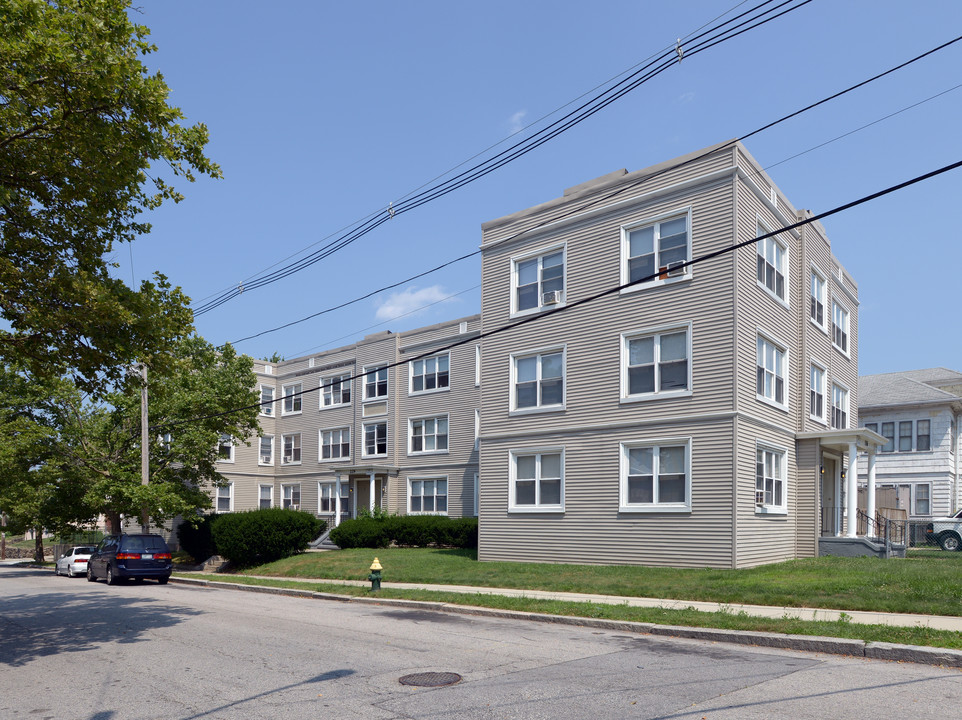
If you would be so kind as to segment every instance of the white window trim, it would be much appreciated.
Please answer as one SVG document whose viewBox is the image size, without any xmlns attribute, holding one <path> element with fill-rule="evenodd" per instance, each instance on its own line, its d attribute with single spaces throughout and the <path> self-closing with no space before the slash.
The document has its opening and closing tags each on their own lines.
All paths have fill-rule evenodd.
<svg viewBox="0 0 962 720">
<path fill-rule="evenodd" d="M 856 426 L 853 423 L 851 395 L 851 389 L 846 385 L 834 379 L 831 384 L 831 388 L 832 392 L 829 398 L 829 412 L 833 412 L 834 404 L 834 388 L 837 387 L 844 391 L 846 407 L 844 408 L 846 416 L 846 427 L 836 429 L 851 429 Z M 899 436 L 898 433 L 898 421 L 895 422 L 895 444 L 897 449 Z M 829 425 L 831 428 L 832 418 L 829 418 Z"/>
<path fill-rule="evenodd" d="M 790 278 L 789 271 L 791 258 L 790 257 L 789 247 L 777 234 L 766 239 L 771 239 L 782 249 L 784 267 L 782 268 L 783 282 L 786 297 L 782 298 L 775 292 L 767 287 L 765 283 L 757 279 L 757 270 L 756 273 L 756 285 L 777 302 L 787 308 L 790 307 L 789 296 L 790 298 Z M 756 219 L 756 237 L 767 235 L 772 231 L 759 215 Z M 758 252 L 758 241 L 756 241 L 756 255 L 761 255 L 767 262 L 767 258 Z"/>
<path fill-rule="evenodd" d="M 552 309 L 562 307 L 566 305 L 568 289 L 568 259 L 566 243 L 554 243 L 522 254 L 511 257 L 511 279 L 510 318 L 522 317 L 543 312 L 547 309 Z M 563 252 L 562 293 L 562 300 L 558 303 L 546 306 L 542 304 L 540 284 L 541 279 L 539 274 L 538 306 L 524 310 L 519 310 L 517 298 L 518 280 L 518 265 L 522 262 L 558 252 L 559 250 Z"/>
<path fill-rule="evenodd" d="M 303 383 L 293 383 L 282 386 L 281 411 L 281 416 L 289 416 L 301 414 L 303 411 Z M 292 398 L 292 406 L 295 400 L 300 403 L 300 409 L 294 410 L 286 410 L 287 401 L 288 396 Z M 287 394 L 287 388 L 298 388 L 290 395 Z"/>
<path fill-rule="evenodd" d="M 475 356 L 475 386 L 480 388 L 481 382 L 481 344 L 476 345 Z"/>
<path fill-rule="evenodd" d="M 789 375 L 790 377 L 791 360 L 788 345 L 769 333 L 763 330 L 760 327 L 756 329 L 756 361 L 754 365 L 756 369 L 756 398 L 758 401 L 788 413 L 791 403 Z M 757 392 L 757 341 L 759 337 L 775 345 L 778 349 L 782 350 L 784 358 L 783 365 L 782 374 L 784 393 L 784 404 L 780 404 L 775 400 Z"/>
<path fill-rule="evenodd" d="M 299 502 L 295 505 L 293 502 L 293 492 L 292 497 L 291 509 L 295 509 L 300 510 L 302 505 L 303 498 L 302 495 L 302 482 L 293 482 L 291 483 L 282 483 L 281 485 L 280 500 L 279 507 L 284 509 L 285 495 L 284 490 L 288 487 L 298 489 Z"/>
<path fill-rule="evenodd" d="M 390 448 L 390 423 L 386 420 L 382 419 L 374 421 L 362 423 L 362 437 L 360 438 L 361 456 L 364 458 L 380 458 L 388 456 Z M 367 433 L 366 431 L 368 426 L 381 424 L 385 425 L 385 443 L 386 451 L 383 453 L 368 454 L 366 450 L 367 446 L 366 439 Z"/>
<path fill-rule="evenodd" d="M 390 370 L 387 363 L 380 363 L 363 367 L 362 372 L 357 379 L 361 381 L 362 389 L 362 403 L 367 403 L 386 402 L 390 394 Z M 368 373 L 373 373 L 381 369 L 386 369 L 386 379 L 385 383 L 386 387 L 384 395 L 378 395 L 374 397 L 367 397 L 367 389 L 369 377 Z"/>
<path fill-rule="evenodd" d="M 832 304 L 832 316 L 831 321 L 832 325 L 831 340 L 833 348 L 842 355 L 847 358 L 851 357 L 852 340 L 851 325 L 851 314 L 847 306 L 841 302 L 833 295 L 831 300 Z M 836 344 L 834 331 L 835 319 L 835 308 L 836 304 L 845 314 L 845 333 L 847 340 L 847 348 L 843 350 L 840 346 Z"/>
<path fill-rule="evenodd" d="M 274 487 L 273 483 L 269 484 L 262 483 L 258 485 L 257 507 L 260 508 L 260 504 L 261 500 L 260 493 L 261 489 L 266 487 L 270 489 L 270 506 L 268 507 L 274 508 Z"/>
<path fill-rule="evenodd" d="M 262 404 L 260 407 L 259 414 L 266 417 L 275 417 L 276 392 L 276 388 L 270 385 L 260 384 L 261 402 L 265 402 L 263 396 L 265 388 L 271 391 L 271 400 L 269 405 Z"/>
<path fill-rule="evenodd" d="M 451 438 L 451 427 L 449 413 L 440 413 L 410 417 L 408 421 L 408 429 L 407 456 L 438 455 L 449 455 Z M 438 420 L 444 418 L 447 425 L 447 448 L 442 450 L 429 450 L 413 451 L 413 429 L 415 421 L 432 420 Z"/>
<path fill-rule="evenodd" d="M 619 512 L 626 513 L 691 513 L 692 474 L 691 453 L 692 437 L 661 438 L 620 442 L 619 502 Z M 685 448 L 686 478 L 685 502 L 679 503 L 628 504 L 628 472 L 629 468 L 628 451 L 635 448 L 650 447 L 678 446 L 683 444 Z"/>
<path fill-rule="evenodd" d="M 480 409 L 476 408 L 474 411 L 474 450 L 477 451 L 480 449 Z M 450 445 L 450 438 L 449 440 L 449 447 Z"/>
<path fill-rule="evenodd" d="M 567 345 L 552 346 L 514 353 L 509 355 L 509 416 L 516 416 L 564 411 L 566 407 L 568 385 L 567 374 Z M 532 407 L 516 408 L 517 360 L 535 356 L 558 353 L 562 353 L 562 400 L 560 404 L 544 405 L 539 405 Z"/>
<path fill-rule="evenodd" d="M 218 456 L 216 462 L 220 463 L 231 464 L 235 463 L 235 448 L 236 444 L 234 438 L 228 435 L 230 444 L 230 454 L 228 458 L 220 458 L 221 436 L 219 436 L 217 443 L 217 452 Z"/>
<path fill-rule="evenodd" d="M 479 473 L 475 472 L 473 475 L 474 479 L 473 498 L 473 517 L 479 517 Z"/>
<path fill-rule="evenodd" d="M 683 216 L 686 218 L 687 244 L 686 262 L 690 263 L 693 259 L 692 250 L 693 246 L 692 231 L 692 206 L 690 205 L 635 222 L 621 227 L 621 247 L 620 260 L 621 284 L 625 285 L 630 281 L 629 266 L 629 237 L 631 232 L 652 225 Z M 684 269 L 684 273 L 675 277 L 658 278 L 621 289 L 620 294 L 634 293 L 639 291 L 670 284 L 693 280 L 693 264 L 687 264 Z"/>
<path fill-rule="evenodd" d="M 274 435 L 265 435 L 258 439 L 258 444 L 257 457 L 259 466 L 274 466 Z M 261 438 L 266 439 L 270 438 L 270 462 L 263 462 L 261 451 Z"/>
<path fill-rule="evenodd" d="M 556 514 L 565 512 L 565 446 L 547 446 L 539 447 L 513 449 L 508 451 L 509 472 L 508 502 L 508 512 L 522 514 Z M 557 505 L 515 505 L 514 499 L 516 495 L 515 489 L 517 465 L 516 460 L 519 456 L 536 455 L 543 455 L 545 454 L 560 454 L 560 496 L 561 502 Z"/>
<path fill-rule="evenodd" d="M 348 455 L 328 458 L 323 458 L 324 436 L 324 432 L 329 432 L 342 431 L 346 430 L 351 431 L 350 425 L 344 425 L 318 429 L 318 463 L 333 463 L 351 460 L 353 444 L 353 437 L 348 441 L 349 451 Z"/>
<path fill-rule="evenodd" d="M 413 476 L 407 478 L 407 487 L 406 494 L 407 506 L 406 510 L 408 515 L 431 515 L 448 516 L 450 509 L 450 484 L 447 475 L 428 475 L 426 476 Z M 444 511 L 423 511 L 425 510 L 414 511 L 411 509 L 412 487 L 412 482 L 421 481 L 437 481 L 442 479 L 446 484 L 446 491 L 445 496 L 447 509 Z M 437 494 L 435 491 L 435 507 L 436 503 Z"/>
<path fill-rule="evenodd" d="M 293 433 L 286 433 L 281 436 L 282 441 L 281 444 L 281 466 L 290 466 L 301 465 L 303 458 L 303 434 L 299 432 Z M 284 451 L 286 444 L 286 438 L 295 436 L 300 436 L 299 450 L 300 450 L 301 459 L 297 460 L 285 461 Z"/>
<path fill-rule="evenodd" d="M 828 371 L 827 367 L 820 362 L 810 358 L 809 371 L 808 417 L 812 420 L 827 427 L 829 424 L 829 415 L 831 403 L 831 398 L 829 392 Z M 820 417 L 812 414 L 811 403 L 811 369 L 813 366 L 819 369 L 822 373 L 823 380 L 822 397 L 823 415 Z"/>
<path fill-rule="evenodd" d="M 353 400 L 355 388 L 351 373 L 333 375 L 320 378 L 319 383 L 319 410 L 323 411 L 337 408 L 350 406 Z M 346 378 L 351 385 L 351 400 L 347 402 L 338 402 L 328 405 L 324 405 L 325 386 L 330 384 L 339 379 L 343 382 Z"/>
<path fill-rule="evenodd" d="M 789 456 L 787 448 L 764 442 L 756 442 L 755 453 L 753 457 L 753 462 L 757 464 L 757 455 L 759 451 L 766 451 L 776 453 L 782 455 L 782 493 L 783 505 L 759 505 L 755 504 L 755 515 L 775 515 L 784 516 L 788 514 L 788 496 L 789 492 L 788 469 L 788 460 Z M 754 496 L 756 488 L 755 480 L 753 479 L 752 487 Z"/>
<path fill-rule="evenodd" d="M 338 490 L 335 480 L 318 480 L 317 505 L 317 515 L 332 515 L 336 513 L 336 498 Z M 331 497 L 330 495 L 331 506 L 331 510 L 323 510 L 321 505 L 323 498 L 322 486 L 331 486 Z"/>
<path fill-rule="evenodd" d="M 234 512 L 234 482 L 230 482 L 225 486 L 216 486 L 215 488 L 214 509 L 215 513 Z M 221 510 L 219 507 L 219 499 L 221 499 L 219 495 L 220 490 L 224 489 L 224 487 L 228 488 L 229 510 Z"/>
<path fill-rule="evenodd" d="M 430 395 L 450 391 L 452 375 L 451 362 L 451 356 L 450 352 L 446 351 L 437 354 L 423 357 L 418 359 L 418 361 L 425 362 L 430 359 L 448 356 L 448 386 L 441 388 L 427 389 L 416 391 L 413 388 L 414 374 L 414 363 L 416 360 L 409 361 L 408 366 L 408 395 L 413 396 Z"/>
<path fill-rule="evenodd" d="M 830 306 L 828 294 L 828 279 L 813 263 L 810 267 L 811 273 L 819 277 L 822 283 L 823 298 L 821 298 L 823 307 L 823 324 L 819 324 L 811 315 L 810 304 L 811 306 L 811 274 L 809 279 L 809 308 L 808 313 L 810 323 L 827 335 L 829 332 L 829 326 L 831 319 L 829 316 L 830 310 Z"/>
<path fill-rule="evenodd" d="M 655 400 L 685 397 L 693 395 L 692 348 L 692 333 L 693 323 L 690 321 L 686 323 L 658 326 L 622 333 L 620 337 L 620 343 L 621 361 L 620 366 L 621 376 L 620 403 L 626 403 L 647 402 Z M 629 386 L 628 362 L 629 358 L 628 344 L 630 340 L 639 338 L 672 333 L 685 329 L 687 337 L 687 362 L 688 368 L 687 389 L 682 390 L 657 391 L 649 393 L 629 395 Z"/>
</svg>

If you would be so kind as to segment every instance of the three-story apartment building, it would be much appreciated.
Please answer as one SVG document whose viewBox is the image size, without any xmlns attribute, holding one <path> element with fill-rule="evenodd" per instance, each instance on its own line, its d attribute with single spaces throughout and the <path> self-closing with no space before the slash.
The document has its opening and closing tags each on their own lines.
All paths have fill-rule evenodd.
<svg viewBox="0 0 962 720">
<path fill-rule="evenodd" d="M 812 216 L 793 207 L 739 142 L 730 142 L 630 174 L 623 170 L 567 190 L 562 197 L 483 225 L 479 559 L 690 566 L 741 567 L 818 554 L 820 536 L 854 535 L 854 473 L 844 474 L 855 454 L 874 451 L 877 435 L 857 428 L 858 288 L 833 255 L 825 230 L 817 222 L 797 225 Z"/>
<path fill-rule="evenodd" d="M 402 333 L 381 332 L 354 344 L 288 361 L 273 363 L 254 361 L 263 406 L 260 414 L 261 436 L 245 439 L 221 438 L 219 470 L 228 483 L 215 491 L 215 510 L 225 512 L 268 507 L 293 508 L 317 514 L 333 523 L 377 507 L 395 513 L 444 513 L 453 516 L 476 515 L 478 466 L 477 417 L 479 404 L 478 337 L 481 319 L 478 315 Z"/>
</svg>

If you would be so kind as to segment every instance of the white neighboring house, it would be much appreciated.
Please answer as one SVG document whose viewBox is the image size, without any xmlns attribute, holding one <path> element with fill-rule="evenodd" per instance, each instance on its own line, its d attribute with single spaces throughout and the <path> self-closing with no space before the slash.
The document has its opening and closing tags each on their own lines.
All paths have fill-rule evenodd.
<svg viewBox="0 0 962 720">
<path fill-rule="evenodd" d="M 962 430 L 962 373 L 944 368 L 860 376 L 859 416 L 863 426 L 884 436 L 887 442 L 880 449 L 876 463 L 876 484 L 878 496 L 893 498 L 896 507 L 907 511 L 910 520 L 949 516 L 962 506 L 962 465 L 959 452 Z M 860 457 L 859 484 L 865 486 L 868 464 Z"/>
</svg>

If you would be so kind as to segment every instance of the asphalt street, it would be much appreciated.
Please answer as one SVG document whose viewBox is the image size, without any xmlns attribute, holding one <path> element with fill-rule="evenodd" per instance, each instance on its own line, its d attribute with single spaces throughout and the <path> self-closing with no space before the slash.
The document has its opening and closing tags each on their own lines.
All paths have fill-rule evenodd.
<svg viewBox="0 0 962 720">
<path fill-rule="evenodd" d="M 672 718 L 724 720 L 790 717 L 794 720 L 863 717 L 957 718 L 962 694 L 962 674 L 958 669 L 661 637 L 592 628 L 443 613 L 392 605 L 365 605 L 180 585 L 135 584 L 114 586 L 55 576 L 48 570 L 0 566 L 0 718 L 63 718 L 73 720 L 280 718 Z M 399 678 L 427 673 L 455 673 L 463 678 L 455 684 L 436 688 L 402 685 Z"/>
</svg>

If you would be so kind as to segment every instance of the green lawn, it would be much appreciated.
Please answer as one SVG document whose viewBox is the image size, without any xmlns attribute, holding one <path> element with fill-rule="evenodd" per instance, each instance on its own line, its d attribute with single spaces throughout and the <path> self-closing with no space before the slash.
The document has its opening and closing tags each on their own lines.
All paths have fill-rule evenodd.
<svg viewBox="0 0 962 720">
<path fill-rule="evenodd" d="M 871 558 L 814 558 L 740 570 L 684 569 L 640 567 L 477 562 L 475 551 L 440 549 L 363 549 L 305 554 L 244 571 L 244 575 L 268 575 L 286 578 L 366 579 L 374 556 L 382 561 L 384 581 L 409 582 L 564 591 L 629 596 L 711 601 L 728 604 L 747 604 L 933 614 L 962 616 L 962 552 L 950 553 L 938 550 L 912 552 L 907 559 L 880 560 Z"/>
</svg>

